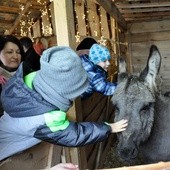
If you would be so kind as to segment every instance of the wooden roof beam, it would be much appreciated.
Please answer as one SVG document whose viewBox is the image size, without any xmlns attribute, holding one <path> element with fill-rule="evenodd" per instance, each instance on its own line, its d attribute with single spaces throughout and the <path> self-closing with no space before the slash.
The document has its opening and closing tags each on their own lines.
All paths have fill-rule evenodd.
<svg viewBox="0 0 170 170">
<path fill-rule="evenodd" d="M 170 7 L 170 2 L 161 2 L 155 3 L 157 2 L 150 3 L 146 2 L 148 3 L 144 3 L 138 4 L 140 3 L 136 4 L 125 4 L 121 3 L 123 4 L 117 2 L 116 5 L 120 8 L 144 8 L 159 7 Z"/>
<path fill-rule="evenodd" d="M 29 9 L 30 5 L 31 7 L 31 2 L 29 2 L 31 1 L 27 2 L 24 9 L 16 19 L 13 25 L 9 30 L 4 33 L 7 34 L 12 34 L 16 27 L 19 25 L 20 21 L 24 15 Z"/>
<path fill-rule="evenodd" d="M 114 3 L 113 4 L 112 0 L 106 0 L 108 1 L 104 0 L 96 0 L 96 2 L 100 4 L 106 11 L 110 16 L 114 18 L 121 27 L 125 30 L 127 30 L 127 25 L 125 19 L 124 19 Z"/>
<path fill-rule="evenodd" d="M 13 7 L 1 6 L 0 11 L 1 12 L 6 13 L 4 12 L 9 13 L 16 13 L 20 12 L 19 8 Z"/>
</svg>

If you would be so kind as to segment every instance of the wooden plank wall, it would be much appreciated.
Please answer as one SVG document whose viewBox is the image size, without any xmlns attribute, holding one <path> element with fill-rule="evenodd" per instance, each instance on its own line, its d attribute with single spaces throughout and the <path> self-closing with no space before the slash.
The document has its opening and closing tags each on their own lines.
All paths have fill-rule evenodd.
<svg viewBox="0 0 170 170">
<path fill-rule="evenodd" d="M 51 167 L 52 167 L 61 161 L 60 159 L 62 148 L 62 147 L 54 145 L 44 142 L 41 143 L 31 148 L 26 150 L 21 153 L 15 155 L 5 160 L 0 162 L 0 169 L 3 170 L 31 170 L 44 169 L 48 169 Z"/>
<path fill-rule="evenodd" d="M 170 20 L 159 20 L 161 21 L 146 22 L 142 22 L 128 25 L 128 29 L 127 40 L 129 44 L 128 46 L 129 48 L 129 53 L 128 57 L 131 58 L 131 67 L 133 71 L 134 72 L 138 72 L 142 70 L 146 64 L 148 55 L 149 55 L 149 49 L 152 44 L 154 44 L 159 48 L 162 58 L 162 63 L 158 80 L 158 84 L 161 86 L 162 92 L 163 93 L 166 91 L 170 91 L 170 39 Z"/>
<path fill-rule="evenodd" d="M 83 121 L 98 122 L 102 122 L 104 121 L 109 122 L 113 122 L 114 114 L 114 109 L 111 103 L 110 102 L 110 98 L 109 98 L 98 93 L 95 93 L 87 99 L 81 100 L 80 101 L 79 105 L 77 110 L 77 121 L 81 122 Z M 97 168 L 102 167 L 103 160 L 107 151 L 110 146 L 110 142 L 113 142 L 114 135 L 110 135 L 110 137 L 106 140 L 102 142 L 89 145 L 80 148 L 83 155 L 80 154 L 80 157 L 79 162 L 81 166 L 81 169 L 87 169 L 85 168 L 93 169 Z M 79 113 L 78 111 L 82 110 Z"/>
<path fill-rule="evenodd" d="M 105 46 L 110 50 L 112 58 L 111 61 L 111 65 L 109 69 L 109 81 L 116 81 L 117 75 L 117 60 L 119 55 L 126 57 L 127 45 L 125 41 L 125 31 L 121 30 L 119 26 L 114 19 L 109 16 L 102 7 L 95 3 L 95 1 L 91 1 L 75 0 L 74 5 L 75 25 L 76 42 L 78 46 L 79 42 L 86 37 L 91 37 L 95 39 L 99 43 Z M 114 113 L 112 104 L 110 104 L 110 98 L 103 96 L 99 94 L 95 93 L 95 94 L 86 100 L 79 101 L 75 106 L 77 111 L 76 116 L 78 121 L 93 121 L 97 122 L 104 121 L 108 121 L 113 122 Z M 109 139 L 103 142 L 90 145 L 83 147 L 79 150 L 80 159 L 79 162 L 81 169 L 90 168 L 88 169 L 102 168 L 103 159 L 110 146 L 110 142 L 112 142 L 115 136 L 111 135 Z"/>
<path fill-rule="evenodd" d="M 119 55 L 123 55 L 126 58 L 127 44 L 125 41 L 125 31 L 121 30 L 119 26 L 111 16 L 107 14 L 103 7 L 99 6 L 95 1 L 93 1 L 75 0 L 74 3 L 75 27 L 76 41 L 76 47 L 80 42 L 80 41 L 86 37 L 91 37 L 95 39 L 99 43 L 105 46 L 110 50 L 112 58 L 111 61 L 111 65 L 109 70 L 109 74 L 111 77 L 111 75 L 115 77 L 115 75 L 117 72 L 117 59 Z"/>
</svg>

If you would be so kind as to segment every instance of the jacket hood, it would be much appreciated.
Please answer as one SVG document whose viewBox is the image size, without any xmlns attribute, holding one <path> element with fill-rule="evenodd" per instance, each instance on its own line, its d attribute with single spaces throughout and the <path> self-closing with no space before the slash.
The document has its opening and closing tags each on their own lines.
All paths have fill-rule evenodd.
<svg viewBox="0 0 170 170">
<path fill-rule="evenodd" d="M 56 110 L 59 109 L 49 103 L 43 99 L 41 95 L 40 95 L 35 91 L 27 87 L 27 86 L 24 82 L 24 78 L 23 80 L 24 74 L 24 70 L 27 72 L 29 71 L 24 69 L 23 70 L 23 64 L 21 64 L 16 73 L 6 84 L 2 90 L 1 97 L 2 106 L 3 106 L 5 112 L 6 112 L 12 117 L 23 117 L 39 115 L 47 112 L 52 110 Z"/>
</svg>

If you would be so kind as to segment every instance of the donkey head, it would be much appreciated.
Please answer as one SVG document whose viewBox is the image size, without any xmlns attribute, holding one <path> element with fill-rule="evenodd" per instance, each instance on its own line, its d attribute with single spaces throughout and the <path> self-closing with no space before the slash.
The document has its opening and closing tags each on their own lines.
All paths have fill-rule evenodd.
<svg viewBox="0 0 170 170">
<path fill-rule="evenodd" d="M 155 80 L 160 68 L 161 58 L 159 51 L 156 46 L 152 45 L 150 49 L 150 53 L 148 59 L 145 69 L 141 72 L 139 76 L 135 75 L 129 75 L 126 71 L 126 64 L 124 60 L 120 59 L 119 67 L 118 84 L 117 88 L 112 98 L 112 102 L 115 107 L 115 121 L 118 121 L 122 119 L 128 119 L 128 125 L 127 129 L 123 132 L 118 134 L 118 153 L 122 159 L 129 161 L 137 157 L 138 153 L 138 149 L 141 143 L 147 140 L 151 132 L 152 127 L 154 119 L 154 107 L 156 96 L 157 89 Z"/>
</svg>

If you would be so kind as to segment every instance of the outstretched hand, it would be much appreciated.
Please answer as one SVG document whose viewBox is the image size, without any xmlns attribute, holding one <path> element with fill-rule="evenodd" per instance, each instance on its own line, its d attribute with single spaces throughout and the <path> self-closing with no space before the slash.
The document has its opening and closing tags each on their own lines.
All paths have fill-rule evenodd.
<svg viewBox="0 0 170 170">
<path fill-rule="evenodd" d="M 115 123 L 110 123 L 109 125 L 111 126 L 112 132 L 113 133 L 121 132 L 125 130 L 126 130 L 127 124 L 128 126 L 128 121 L 123 119 Z"/>
</svg>

